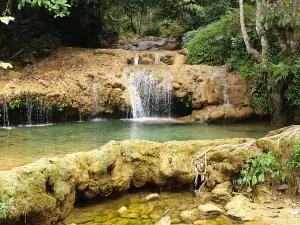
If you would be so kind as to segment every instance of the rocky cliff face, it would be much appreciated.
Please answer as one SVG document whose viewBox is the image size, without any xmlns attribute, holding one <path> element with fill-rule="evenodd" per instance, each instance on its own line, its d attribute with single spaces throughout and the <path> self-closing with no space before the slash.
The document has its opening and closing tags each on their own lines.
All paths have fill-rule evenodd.
<svg viewBox="0 0 300 225">
<path fill-rule="evenodd" d="M 113 114 L 119 117 L 130 111 L 131 104 L 129 96 L 128 83 L 125 75 L 128 70 L 141 70 L 156 71 L 156 75 L 164 71 L 170 72 L 173 78 L 174 107 L 175 113 L 182 110 L 184 115 L 189 114 L 192 110 L 201 110 L 211 106 L 227 105 L 239 112 L 237 116 L 229 116 L 228 118 L 235 119 L 252 116 L 250 93 L 248 83 L 237 72 L 229 72 L 226 67 L 213 67 L 202 65 L 185 65 L 187 59 L 184 51 L 136 51 L 114 50 L 97 50 L 65 48 L 57 51 L 43 61 L 19 70 L 0 71 L 0 107 L 13 106 L 20 100 L 40 101 L 42 99 L 43 105 L 58 109 L 72 109 L 68 111 L 86 116 L 101 113 Z M 200 113 L 197 111 L 188 119 L 192 120 L 213 119 L 222 119 L 227 117 L 222 115 L 217 117 L 206 114 L 202 116 L 193 116 Z M 139 63 L 139 67 L 133 65 L 135 61 Z"/>
<path fill-rule="evenodd" d="M 233 178 L 241 169 L 247 159 L 264 151 L 272 151 L 276 149 L 283 152 L 287 150 L 281 148 L 285 142 L 294 143 L 299 134 L 299 126 L 294 126 L 271 133 L 264 138 L 256 141 L 252 139 L 235 139 L 200 141 L 174 142 L 158 143 L 146 141 L 135 141 L 111 142 L 99 149 L 93 151 L 68 155 L 63 158 L 42 159 L 34 163 L 7 171 L 0 171 L 0 195 L 14 198 L 13 206 L 7 213 L 7 218 L 0 224 L 16 224 L 18 220 L 21 225 L 26 219 L 26 224 L 54 224 L 58 221 L 64 219 L 70 212 L 77 198 L 93 198 L 97 196 L 106 196 L 114 192 L 126 191 L 130 186 L 141 187 L 148 183 L 159 185 L 170 185 L 190 183 L 195 179 L 195 169 L 190 161 L 203 153 L 207 153 L 206 187 L 211 190 L 213 202 L 225 202 L 231 198 L 231 182 Z"/>
</svg>

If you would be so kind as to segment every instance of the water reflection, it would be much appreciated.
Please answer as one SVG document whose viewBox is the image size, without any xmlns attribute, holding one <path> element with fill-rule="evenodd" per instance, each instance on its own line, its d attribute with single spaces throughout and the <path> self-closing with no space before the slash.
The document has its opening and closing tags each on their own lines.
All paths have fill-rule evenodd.
<svg viewBox="0 0 300 225">
<path fill-rule="evenodd" d="M 65 124 L 41 127 L 19 127 L 12 129 L 0 129 L 0 169 L 6 169 L 31 162 L 44 157 L 62 156 L 66 154 L 81 151 L 87 151 L 96 148 L 98 148 L 111 140 L 119 141 L 128 139 L 137 140 L 145 140 L 161 142 L 175 140 L 179 141 L 190 140 L 242 137 L 257 138 L 264 136 L 269 131 L 277 127 L 271 127 L 268 122 L 255 122 L 224 124 L 178 124 L 169 119 L 162 121 L 157 121 L 108 120 L 93 122 L 88 122 Z"/>
</svg>

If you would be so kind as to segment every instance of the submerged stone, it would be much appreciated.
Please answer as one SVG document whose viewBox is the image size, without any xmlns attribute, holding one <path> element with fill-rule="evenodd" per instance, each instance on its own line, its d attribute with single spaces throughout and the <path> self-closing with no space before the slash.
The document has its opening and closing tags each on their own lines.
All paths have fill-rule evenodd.
<svg viewBox="0 0 300 225">
<path fill-rule="evenodd" d="M 119 209 L 118 210 L 117 212 L 120 214 L 124 213 L 127 209 L 125 206 L 123 206 Z"/>
<path fill-rule="evenodd" d="M 180 218 L 183 222 L 187 223 L 191 223 L 195 221 L 196 220 L 198 216 L 198 212 L 195 210 L 186 210 L 180 213 Z"/>
<path fill-rule="evenodd" d="M 171 217 L 167 216 L 162 218 L 161 218 L 159 222 L 156 223 L 156 225 L 170 225 L 171 223 Z"/>
<path fill-rule="evenodd" d="M 215 205 L 211 204 L 206 204 L 204 205 L 200 205 L 198 206 L 198 210 L 203 213 L 209 213 L 213 212 L 222 213 L 225 211 Z"/>
<path fill-rule="evenodd" d="M 153 200 L 151 199 L 156 199 L 160 197 L 159 194 L 155 193 L 156 194 L 151 194 L 145 197 L 145 200 L 148 201 Z"/>
</svg>

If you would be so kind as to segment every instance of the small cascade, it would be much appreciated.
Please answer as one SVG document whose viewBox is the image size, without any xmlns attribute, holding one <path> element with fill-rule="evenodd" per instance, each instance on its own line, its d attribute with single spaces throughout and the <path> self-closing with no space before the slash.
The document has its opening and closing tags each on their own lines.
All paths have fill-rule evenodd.
<svg viewBox="0 0 300 225">
<path fill-rule="evenodd" d="M 139 58 L 140 58 L 139 54 L 136 54 L 134 60 L 134 65 L 137 65 L 135 66 L 139 65 Z"/>
<path fill-rule="evenodd" d="M 1 122 L 4 127 L 8 127 L 12 125 L 29 126 L 37 126 L 50 125 L 52 122 L 52 107 L 45 103 L 44 98 L 39 98 L 32 100 L 28 95 L 23 99 L 15 99 L 5 106 L 0 110 L 0 118 Z M 11 121 L 14 121 L 14 123 L 10 122 L 9 118 L 10 116 Z"/>
<path fill-rule="evenodd" d="M 161 61 L 161 56 L 157 54 L 155 56 L 155 65 L 159 64 Z"/>
<path fill-rule="evenodd" d="M 94 76 L 93 79 L 93 114 L 96 115 L 99 111 L 99 93 L 96 81 L 96 76 Z"/>
<path fill-rule="evenodd" d="M 154 76 L 152 72 L 148 71 L 135 71 L 130 73 L 128 80 L 129 86 L 130 97 L 132 106 L 132 114 L 134 119 L 140 118 L 151 117 L 171 117 L 172 90 L 172 77 L 170 73 L 167 73 L 167 76 L 162 79 L 158 79 Z"/>
<path fill-rule="evenodd" d="M 39 99 L 41 100 L 36 100 L 36 107 L 35 105 L 36 110 L 35 115 L 36 113 L 36 124 L 50 124 L 52 120 L 52 108 L 46 105 L 44 101 L 44 99 Z"/>
<path fill-rule="evenodd" d="M 3 122 L 3 126 L 5 127 L 9 127 L 10 125 L 8 111 L 8 107 L 6 104 L 2 109 L 1 115 Z"/>
<path fill-rule="evenodd" d="M 27 121 L 27 125 L 31 125 L 32 123 L 32 119 L 31 121 L 32 117 L 32 107 L 33 109 L 32 105 L 33 107 L 32 101 L 27 95 L 26 98 L 26 113 Z"/>
<path fill-rule="evenodd" d="M 226 79 L 225 78 L 224 85 L 222 88 L 222 92 L 224 100 L 224 105 L 228 105 L 230 104 L 228 92 L 228 87 Z"/>
</svg>

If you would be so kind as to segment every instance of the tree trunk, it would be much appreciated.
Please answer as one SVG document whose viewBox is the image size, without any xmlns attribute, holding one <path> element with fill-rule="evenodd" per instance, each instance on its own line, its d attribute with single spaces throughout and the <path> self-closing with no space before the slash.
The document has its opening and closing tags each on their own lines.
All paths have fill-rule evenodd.
<svg viewBox="0 0 300 225">
<path fill-rule="evenodd" d="M 263 67 L 266 67 L 267 62 L 268 46 L 267 40 L 265 36 L 265 32 L 266 33 L 263 26 L 261 22 L 261 18 L 263 17 L 263 10 L 266 5 L 265 1 L 257 0 L 256 3 L 257 8 L 256 13 L 256 30 L 259 37 L 259 39 L 261 43 L 261 62 L 263 65 Z"/>
<path fill-rule="evenodd" d="M 272 110 L 271 114 L 272 118 L 272 124 L 275 125 L 287 125 L 291 123 L 292 121 L 290 110 L 290 109 L 287 104 L 285 98 L 285 93 L 287 89 L 287 85 L 284 83 L 279 83 L 278 85 L 271 90 L 270 101 L 271 99 Z"/>
<path fill-rule="evenodd" d="M 246 26 L 245 21 L 244 4 L 244 0 L 239 0 L 240 16 L 240 23 L 242 34 L 244 41 L 248 54 L 252 57 L 258 62 L 260 63 L 262 60 L 261 55 L 257 50 L 253 48 L 250 42 L 250 39 L 248 35 Z"/>
<path fill-rule="evenodd" d="M 296 32 L 297 24 L 297 16 L 299 9 L 299 0 L 293 0 L 292 3 L 292 13 L 291 32 L 290 30 L 291 34 L 291 53 L 294 54 L 297 52 L 297 48 L 299 44 L 297 41 L 297 36 Z"/>
</svg>

